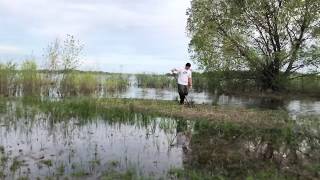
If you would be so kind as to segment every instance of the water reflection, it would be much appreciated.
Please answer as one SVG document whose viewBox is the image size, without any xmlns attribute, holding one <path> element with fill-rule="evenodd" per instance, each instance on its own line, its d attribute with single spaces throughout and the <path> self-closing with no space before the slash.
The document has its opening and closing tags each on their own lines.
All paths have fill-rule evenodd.
<svg viewBox="0 0 320 180">
<path fill-rule="evenodd" d="M 96 178 L 109 168 L 114 168 L 118 170 L 125 170 L 131 168 L 137 169 L 137 173 L 144 175 L 161 176 L 172 167 L 182 167 L 182 149 L 178 146 L 173 146 L 176 136 L 175 121 L 170 119 L 151 117 L 143 117 L 140 115 L 133 115 L 131 118 L 121 122 L 109 121 L 106 119 L 96 118 L 83 124 L 79 119 L 75 118 L 60 120 L 53 123 L 48 115 L 38 112 L 33 115 L 29 114 L 19 118 L 15 118 L 8 121 L 7 117 L 16 117 L 18 116 L 9 112 L 1 115 L 0 142 L 5 151 L 5 156 L 10 158 L 3 169 L 8 179 L 23 176 L 28 176 L 31 180 L 37 177 L 54 176 L 59 176 L 59 168 L 63 167 L 63 173 L 60 177 L 67 176 L 80 171 Z M 11 168 L 15 161 L 24 163 L 15 171 Z M 147 122 L 142 118 L 148 118 Z"/>
<path fill-rule="evenodd" d="M 251 175 L 258 179 L 259 175 L 263 175 L 267 178 L 276 177 L 272 175 L 280 174 L 280 177 L 288 177 L 300 179 L 314 179 L 320 177 L 319 165 L 320 159 L 320 142 L 319 123 L 317 122 L 317 131 L 303 131 L 297 127 L 293 129 L 280 129 L 274 128 L 270 129 L 260 128 L 254 128 L 248 127 L 246 128 L 229 124 L 211 124 L 197 122 L 195 130 L 198 133 L 194 133 L 190 142 L 190 151 L 184 151 L 186 159 L 184 163 L 185 168 L 190 169 L 195 169 L 209 171 L 206 173 L 239 179 L 243 179 Z M 304 123 L 304 130 L 307 125 Z"/>
<path fill-rule="evenodd" d="M 289 126 L 285 128 L 257 127 L 217 122 L 177 120 L 130 112 L 99 110 L 99 106 L 90 101 L 73 101 L 56 103 L 22 101 L 0 101 L 0 141 L 1 167 L 0 172 L 8 179 L 15 179 L 24 175 L 32 179 L 39 177 L 59 177 L 82 176 L 92 179 L 99 179 L 106 170 L 113 169 L 120 171 L 132 169 L 141 176 L 149 176 L 157 178 L 166 177 L 168 171 L 174 167 L 184 169 L 188 171 L 201 171 L 211 175 L 220 175 L 224 177 L 242 179 L 252 175 L 257 178 L 259 174 L 278 175 L 306 179 L 319 178 L 320 146 L 320 125 L 318 117 L 302 119 L 296 121 L 288 122 Z"/>
</svg>

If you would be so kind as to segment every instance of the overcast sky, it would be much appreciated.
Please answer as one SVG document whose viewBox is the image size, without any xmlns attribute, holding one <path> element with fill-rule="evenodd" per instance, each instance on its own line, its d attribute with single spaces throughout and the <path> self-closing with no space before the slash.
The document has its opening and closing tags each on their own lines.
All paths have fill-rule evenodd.
<svg viewBox="0 0 320 180">
<path fill-rule="evenodd" d="M 0 60 L 4 62 L 9 60 L 20 61 L 32 55 L 36 57 L 40 61 L 46 47 L 56 38 L 62 39 L 68 34 L 74 35 L 78 39 L 84 44 L 83 61 L 81 69 L 90 70 L 98 70 L 116 72 L 147 72 L 166 73 L 171 67 L 182 66 L 189 60 L 188 47 L 188 40 L 185 29 L 186 25 L 186 10 L 190 4 L 190 0 L 0 0 L 0 20 L 1 24 L 0 33 Z"/>
</svg>

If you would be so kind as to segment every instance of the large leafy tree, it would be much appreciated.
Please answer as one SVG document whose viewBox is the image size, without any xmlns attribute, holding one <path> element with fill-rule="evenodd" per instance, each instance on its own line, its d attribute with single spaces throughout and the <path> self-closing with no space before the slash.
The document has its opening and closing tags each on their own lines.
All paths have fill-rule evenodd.
<svg viewBox="0 0 320 180">
<path fill-rule="evenodd" d="M 248 70 L 254 73 L 256 78 L 263 89 L 271 89 L 277 91 L 283 89 L 283 84 L 291 74 L 301 69 L 308 70 L 319 71 L 320 59 L 320 37 L 320 4 L 319 0 L 192 0 L 191 4 L 191 8 L 187 10 L 188 19 L 188 23 L 187 27 L 191 40 L 189 49 L 194 59 L 200 66 L 206 70 Z"/>
</svg>

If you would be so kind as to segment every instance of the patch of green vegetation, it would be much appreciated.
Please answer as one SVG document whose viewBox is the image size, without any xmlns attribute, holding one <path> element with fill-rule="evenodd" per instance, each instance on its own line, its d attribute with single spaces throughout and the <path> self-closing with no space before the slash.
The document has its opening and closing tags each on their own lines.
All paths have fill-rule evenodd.
<svg viewBox="0 0 320 180">
<path fill-rule="evenodd" d="M 109 164 L 113 167 L 117 167 L 120 163 L 120 162 L 116 160 L 111 160 L 113 161 L 109 161 Z"/>
<path fill-rule="evenodd" d="M 101 180 L 139 180 L 146 179 L 148 178 L 141 177 L 140 178 L 134 170 L 128 170 L 124 172 L 118 172 L 113 170 L 109 170 L 109 171 L 104 172 L 101 178 Z"/>
<path fill-rule="evenodd" d="M 154 88 L 159 89 L 172 88 L 176 87 L 176 80 L 173 78 L 165 75 L 147 74 L 136 74 L 137 83 L 138 87 L 145 88 Z"/>
<path fill-rule="evenodd" d="M 49 167 L 50 167 L 54 164 L 52 164 L 52 160 L 40 160 L 39 162 Z"/>
<path fill-rule="evenodd" d="M 17 180 L 29 180 L 29 178 L 27 177 L 21 177 L 17 178 Z"/>
<path fill-rule="evenodd" d="M 288 177 L 282 174 L 275 170 L 271 171 L 261 171 L 249 173 L 252 175 L 248 175 L 246 178 L 246 180 L 255 180 L 257 179 L 262 180 L 266 180 L 275 179 L 279 180 L 294 179 L 294 177 Z"/>
<path fill-rule="evenodd" d="M 24 61 L 21 66 L 20 77 L 19 76 L 23 89 L 23 95 L 26 96 L 38 96 L 40 95 L 41 87 L 41 77 L 39 73 L 37 71 L 37 65 L 35 61 L 33 60 L 27 60 L 29 61 Z"/>
<path fill-rule="evenodd" d="M 49 176 L 45 177 L 45 180 L 54 180 L 56 178 L 54 177 L 47 177 Z"/>
<path fill-rule="evenodd" d="M 71 165 L 71 169 L 74 170 L 77 168 L 77 164 L 76 163 L 72 163 Z"/>
<path fill-rule="evenodd" d="M 3 166 L 1 167 L 5 166 L 8 161 L 9 158 L 5 155 L 3 155 L 5 154 L 1 155 L 0 160 L 0 166 Z"/>
<path fill-rule="evenodd" d="M 167 177 L 169 179 L 175 179 L 182 180 L 186 179 L 199 180 L 215 180 L 236 179 L 240 179 L 253 180 L 257 179 L 262 180 L 277 179 L 279 180 L 291 178 L 279 173 L 278 171 L 274 169 L 270 171 L 259 170 L 255 172 L 248 172 L 248 175 L 245 175 L 245 177 L 241 177 L 239 176 L 235 177 L 231 177 L 226 175 L 223 175 L 221 170 L 221 174 L 217 173 L 210 173 L 203 171 L 197 170 L 193 170 L 177 168 L 173 168 L 169 170 Z"/>
<path fill-rule="evenodd" d="M 111 74 L 107 76 L 104 83 L 105 88 L 107 92 L 108 93 L 112 94 L 114 93 L 121 92 L 119 93 L 126 91 L 128 88 L 130 84 L 129 79 L 129 75 L 123 74 Z"/>
<path fill-rule="evenodd" d="M 288 83 L 288 89 L 290 92 L 304 94 L 313 95 L 319 97 L 320 87 L 320 76 L 318 75 L 300 75 L 298 74 L 296 78 L 294 78 L 289 82 Z"/>
<path fill-rule="evenodd" d="M 102 162 L 98 159 L 94 160 L 89 161 L 89 162 L 92 166 L 96 166 L 97 165 L 98 167 L 101 163 Z"/>
<path fill-rule="evenodd" d="M 0 171 L 0 179 L 5 179 L 6 175 L 3 171 Z"/>
<path fill-rule="evenodd" d="M 17 69 L 17 64 L 10 62 L 9 62 L 5 64 L 0 63 L 0 96 L 2 95 L 7 97 L 10 96 L 15 96 L 16 91 L 17 93 L 18 86 L 19 82 L 18 84 L 16 69 Z"/>
<path fill-rule="evenodd" d="M 139 119 L 135 116 L 139 115 L 142 122 L 147 123 L 151 117 L 158 116 L 182 119 L 195 120 L 225 121 L 240 124 L 247 124 L 270 127 L 271 126 L 288 126 L 288 122 L 291 122 L 290 118 L 287 112 L 279 110 L 263 110 L 239 108 L 233 108 L 219 107 L 207 105 L 197 105 L 193 108 L 188 108 L 171 101 L 157 100 L 122 99 L 110 98 L 103 98 L 99 99 L 83 97 L 81 98 L 66 98 L 59 101 L 43 100 L 25 97 L 22 100 L 23 106 L 29 106 L 32 110 L 27 111 L 23 110 L 19 112 L 20 116 L 23 116 L 32 118 L 40 111 L 46 114 L 50 114 L 50 118 L 56 122 L 58 121 L 69 120 L 72 118 L 78 119 L 80 124 L 85 123 L 99 117 L 101 117 L 111 122 L 118 122 L 127 121 L 131 119 Z"/>
<path fill-rule="evenodd" d="M 199 171 L 190 170 L 186 170 L 178 168 L 173 168 L 169 170 L 167 176 L 168 179 L 175 179 L 182 180 L 186 179 L 199 180 L 223 180 L 225 179 L 221 176 L 217 175 L 211 175 L 207 173 L 202 173 Z"/>
<path fill-rule="evenodd" d="M 78 178 L 83 177 L 90 175 L 90 173 L 89 173 L 84 170 L 80 170 L 73 172 L 71 175 L 71 176 L 76 177 Z"/>
<path fill-rule="evenodd" d="M 57 167 L 56 171 L 58 176 L 62 176 L 65 172 L 65 166 L 66 165 L 62 164 L 61 165 Z"/>
<path fill-rule="evenodd" d="M 10 171 L 15 172 L 22 166 L 23 166 L 24 161 L 21 161 L 17 159 L 19 158 L 15 157 L 13 159 L 12 165 L 10 167 Z"/>
</svg>

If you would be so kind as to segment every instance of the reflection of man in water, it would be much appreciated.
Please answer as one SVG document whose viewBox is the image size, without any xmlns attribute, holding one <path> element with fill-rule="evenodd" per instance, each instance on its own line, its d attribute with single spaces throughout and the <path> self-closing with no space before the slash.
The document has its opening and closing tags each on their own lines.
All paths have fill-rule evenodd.
<svg viewBox="0 0 320 180">
<path fill-rule="evenodd" d="M 192 132 L 188 131 L 188 125 L 186 120 L 178 120 L 177 123 L 177 144 L 178 146 L 182 146 L 182 148 L 184 152 L 185 153 L 189 151 L 189 146 L 191 139 L 191 133 Z"/>
</svg>

